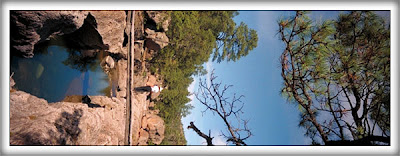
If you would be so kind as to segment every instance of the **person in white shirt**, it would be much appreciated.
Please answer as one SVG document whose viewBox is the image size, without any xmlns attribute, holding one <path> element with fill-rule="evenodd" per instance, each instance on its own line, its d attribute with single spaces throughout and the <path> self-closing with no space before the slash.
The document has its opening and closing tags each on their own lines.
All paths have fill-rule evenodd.
<svg viewBox="0 0 400 156">
<path fill-rule="evenodd" d="M 151 86 L 151 92 L 154 93 L 160 92 L 164 89 L 163 88 L 157 85 L 153 85 L 155 86 Z"/>
<path fill-rule="evenodd" d="M 150 88 L 150 93 L 147 97 L 147 99 L 150 99 L 151 101 L 151 97 L 153 93 L 157 93 L 162 91 L 163 89 L 163 88 L 157 85 L 151 85 L 153 86 L 149 85 L 151 86 L 145 86 Z"/>
<path fill-rule="evenodd" d="M 151 86 L 147 86 L 139 87 L 135 88 L 136 91 L 144 92 L 157 93 L 162 91 L 163 89 L 163 88 L 157 85 L 149 85 Z"/>
</svg>

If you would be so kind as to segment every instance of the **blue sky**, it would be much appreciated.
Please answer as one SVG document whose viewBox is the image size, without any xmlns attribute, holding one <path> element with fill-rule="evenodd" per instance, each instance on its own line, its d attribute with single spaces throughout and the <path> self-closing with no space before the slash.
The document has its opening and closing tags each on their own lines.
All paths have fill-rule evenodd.
<svg viewBox="0 0 400 156">
<path fill-rule="evenodd" d="M 242 100 L 244 104 L 242 119 L 250 119 L 248 126 L 254 135 L 245 142 L 249 145 L 309 145 L 311 140 L 303 136 L 304 130 L 298 127 L 298 115 L 297 106 L 289 103 L 280 95 L 280 91 L 283 81 L 280 75 L 279 57 L 285 47 L 278 38 L 277 32 L 278 28 L 277 21 L 281 18 L 294 15 L 294 11 L 240 11 L 238 16 L 234 18 L 236 23 L 244 22 L 251 28 L 257 30 L 259 39 L 257 47 L 246 56 L 235 62 L 227 62 L 215 63 L 210 61 L 204 64 L 208 71 L 215 69 L 215 75 L 219 77 L 216 79 L 224 84 L 232 85 L 231 91 L 245 96 Z M 192 100 L 191 104 L 196 108 L 191 109 L 191 114 L 182 119 L 183 127 L 187 127 L 190 121 L 194 121 L 195 125 L 202 131 L 206 133 L 210 130 L 213 137 L 214 144 L 221 145 L 226 144 L 225 139 L 219 134 L 226 129 L 221 119 L 209 112 L 204 115 L 200 112 L 206 108 L 191 95 Z M 313 11 L 309 16 L 316 21 L 330 19 L 336 19 L 339 13 L 338 11 Z M 192 130 L 185 129 L 185 134 L 188 145 L 198 145 L 205 144 L 205 140 L 200 137 Z M 199 77 L 194 77 L 195 80 L 188 89 L 190 92 L 197 91 Z M 208 78 L 209 74 L 200 78 Z"/>
</svg>

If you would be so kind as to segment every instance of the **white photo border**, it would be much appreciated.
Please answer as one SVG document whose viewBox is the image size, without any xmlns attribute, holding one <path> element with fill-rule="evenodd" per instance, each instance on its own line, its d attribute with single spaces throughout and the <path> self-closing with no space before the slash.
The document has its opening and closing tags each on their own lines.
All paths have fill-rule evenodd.
<svg viewBox="0 0 400 156">
<path fill-rule="evenodd" d="M 139 155 L 148 154 L 156 155 L 163 154 L 178 154 L 191 155 L 195 154 L 228 155 L 236 154 L 240 155 L 257 154 L 335 154 L 356 154 L 399 155 L 398 144 L 398 115 L 399 109 L 398 105 L 399 99 L 398 89 L 400 88 L 398 81 L 399 66 L 398 43 L 399 29 L 398 16 L 398 0 L 380 0 L 372 1 L 350 0 L 332 0 L 326 1 L 310 0 L 306 1 L 284 0 L 260 1 L 253 0 L 247 1 L 229 1 L 225 0 L 205 1 L 184 0 L 166 1 L 145 0 L 137 1 L 107 0 L 109 1 L 69 0 L 56 1 L 46 0 L 36 1 L 18 0 L 1 1 L 1 53 L 1 104 L 1 151 L 0 155 L 29 154 L 104 154 L 108 155 L 121 154 L 135 154 Z M 391 96 L 391 146 L 341 146 L 337 147 L 331 146 L 249 146 L 245 147 L 225 146 L 206 147 L 204 146 L 142 146 L 137 147 L 129 146 L 9 146 L 9 92 L 10 50 L 9 46 L 10 32 L 10 10 L 391 10 L 391 17 Z"/>
</svg>

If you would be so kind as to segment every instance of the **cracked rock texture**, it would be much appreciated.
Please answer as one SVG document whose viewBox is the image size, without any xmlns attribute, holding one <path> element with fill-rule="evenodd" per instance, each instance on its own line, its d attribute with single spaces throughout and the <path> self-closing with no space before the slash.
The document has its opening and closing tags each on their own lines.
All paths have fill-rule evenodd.
<svg viewBox="0 0 400 156">
<path fill-rule="evenodd" d="M 111 98 L 100 96 L 91 96 L 92 104 L 103 106 L 91 108 L 84 103 L 74 101 L 74 99 L 82 99 L 82 96 L 65 98 L 74 102 L 63 102 L 49 103 L 45 100 L 21 91 L 15 91 L 10 93 L 10 145 L 123 145 L 124 135 L 124 124 L 125 119 L 123 114 L 125 105 L 123 99 Z"/>
<path fill-rule="evenodd" d="M 33 50 L 36 43 L 45 41 L 55 36 L 59 36 L 71 33 L 75 31 L 80 28 L 83 24 L 86 17 L 88 13 L 87 11 L 10 11 L 10 15 L 11 41 L 11 49 L 17 51 L 18 54 L 28 58 L 33 56 Z"/>
</svg>

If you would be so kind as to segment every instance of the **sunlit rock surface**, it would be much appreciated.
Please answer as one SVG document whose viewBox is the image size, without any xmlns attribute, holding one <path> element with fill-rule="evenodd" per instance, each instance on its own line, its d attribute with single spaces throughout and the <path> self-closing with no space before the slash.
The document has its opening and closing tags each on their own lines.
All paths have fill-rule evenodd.
<svg viewBox="0 0 400 156">
<path fill-rule="evenodd" d="M 169 17 L 165 11 L 145 11 L 148 17 L 156 23 L 156 28 L 157 30 L 157 25 L 161 25 L 161 27 L 160 29 L 165 32 L 166 31 L 168 31 L 168 27 L 170 23 L 171 20 L 170 15 Z"/>
<path fill-rule="evenodd" d="M 70 102 L 47 103 L 47 101 L 29 94 L 22 91 L 10 92 L 10 144 L 13 145 L 123 145 L 124 135 L 124 129 L 125 119 L 123 114 L 125 107 L 124 101 L 116 98 L 110 98 L 102 96 L 95 96 L 91 97 L 91 104 L 96 106 L 96 108 L 85 103 L 75 101 L 83 98 L 81 96 L 73 97 L 69 97 Z"/>
<path fill-rule="evenodd" d="M 108 46 L 108 51 L 112 53 L 121 53 L 122 51 L 122 47 L 124 39 L 124 32 L 126 25 L 126 15 L 125 11 L 90 11 L 90 12 L 94 17 L 96 19 L 97 25 L 97 30 L 102 37 L 103 41 L 104 44 Z"/>
</svg>

